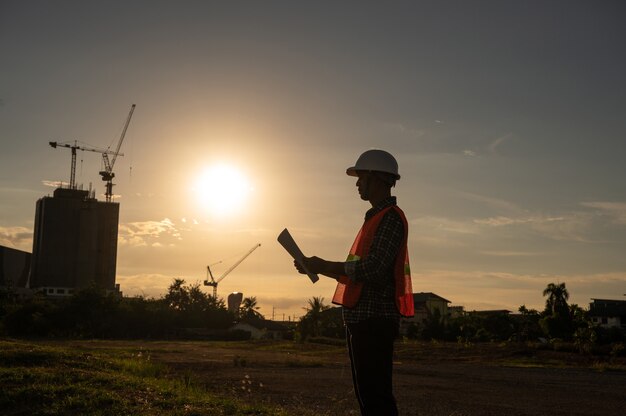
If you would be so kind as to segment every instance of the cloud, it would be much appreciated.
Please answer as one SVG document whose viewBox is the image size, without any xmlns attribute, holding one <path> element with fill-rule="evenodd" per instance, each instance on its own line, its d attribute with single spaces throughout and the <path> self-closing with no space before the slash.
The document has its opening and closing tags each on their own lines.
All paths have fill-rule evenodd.
<svg viewBox="0 0 626 416">
<path fill-rule="evenodd" d="M 499 228 L 512 227 L 529 230 L 544 237 L 559 241 L 572 241 L 586 243 L 607 243 L 606 230 L 615 224 L 620 225 L 626 225 L 626 203 L 616 202 L 584 202 L 579 205 L 595 210 L 575 210 L 567 212 L 546 213 L 540 212 L 532 212 L 506 200 L 463 191 L 453 191 L 454 195 L 466 200 L 474 202 L 484 206 L 483 211 L 488 210 L 494 211 L 494 215 L 468 220 L 457 220 L 449 218 L 430 216 L 413 219 L 409 222 L 423 229 L 431 229 L 433 234 L 423 236 L 441 238 L 441 232 L 463 234 L 483 234 L 487 229 L 495 230 Z"/>
<path fill-rule="evenodd" d="M 557 217 L 546 217 L 542 220 L 535 221 L 530 223 L 531 229 L 551 239 L 565 241 L 573 241 L 583 243 L 600 243 L 606 241 L 590 237 L 594 231 L 594 224 L 597 218 L 593 215 L 587 213 L 577 212 L 573 212 Z"/>
<path fill-rule="evenodd" d="M 481 203 L 485 205 L 490 208 L 501 211 L 504 211 L 508 213 L 516 213 L 516 214 L 524 212 L 520 207 L 513 203 L 502 199 L 492 197 L 469 192 L 463 191 L 455 191 L 455 194 L 465 199 L 472 201 Z"/>
<path fill-rule="evenodd" d="M 435 229 L 439 231 L 450 232 L 464 234 L 475 234 L 479 232 L 479 228 L 470 222 L 453 220 L 445 217 L 424 216 L 420 218 L 410 220 L 410 224 L 418 227 L 421 229 L 428 228 Z"/>
<path fill-rule="evenodd" d="M 180 240 L 182 239 L 180 232 L 169 218 L 165 218 L 160 221 L 153 221 L 133 222 L 125 224 L 120 224 L 119 228 L 118 239 L 120 245 L 141 246 L 148 246 L 159 247 L 164 244 L 153 240 L 166 238 Z"/>
<path fill-rule="evenodd" d="M 60 181 L 42 180 L 41 182 L 44 186 L 48 187 L 52 187 L 56 188 L 60 187 L 64 185 L 68 185 L 68 183 L 66 182 Z"/>
<path fill-rule="evenodd" d="M 605 214 L 612 218 L 613 222 L 620 225 L 626 225 L 626 203 L 620 202 L 599 202 L 584 202 L 579 205 L 581 205 L 589 208 L 593 208 L 599 210 Z"/>
<path fill-rule="evenodd" d="M 471 157 L 476 156 L 476 152 L 475 152 L 471 150 L 466 149 L 462 152 L 464 156 L 466 156 Z"/>
<path fill-rule="evenodd" d="M 593 226 L 596 219 L 594 215 L 581 212 L 573 212 L 560 215 L 547 215 L 541 214 L 518 216 L 499 216 L 480 219 L 475 219 L 474 223 L 485 226 L 492 227 L 526 226 L 531 230 L 550 239 L 562 241 L 573 241 L 585 243 L 598 243 L 603 241 L 591 238 L 590 236 L 594 230 Z"/>
<path fill-rule="evenodd" d="M 510 139 L 514 136 L 511 132 L 507 134 L 499 137 L 492 141 L 487 147 L 488 152 L 493 155 L 499 155 L 497 148 L 502 145 L 501 144 Z"/>
<path fill-rule="evenodd" d="M 159 298 L 166 294 L 168 288 L 172 283 L 175 276 L 156 274 L 146 274 L 124 275 L 117 274 L 116 283 L 120 284 L 121 289 L 125 296 L 142 296 L 148 298 Z M 187 283 L 194 283 L 196 282 L 191 282 L 187 281 Z"/>
<path fill-rule="evenodd" d="M 396 133 L 402 136 L 412 138 L 417 138 L 421 137 L 425 135 L 425 131 L 421 129 L 414 129 L 407 126 L 401 123 L 395 123 L 389 122 L 387 123 L 383 123 L 384 130 L 387 130 L 392 133 Z"/>
<path fill-rule="evenodd" d="M 545 304 L 545 299 L 542 295 L 543 289 L 550 283 L 565 282 L 570 294 L 570 303 L 575 303 L 587 307 L 592 298 L 615 298 L 617 293 L 621 294 L 626 281 L 626 272 L 587 274 L 520 274 L 494 271 L 474 270 L 461 271 L 436 269 L 412 273 L 414 292 L 433 292 L 449 300 L 455 305 L 464 305 L 466 310 L 495 309 L 507 309 L 515 312 L 521 304 L 525 304 L 528 308 L 542 309 Z"/>
<path fill-rule="evenodd" d="M 474 223 L 482 225 L 486 225 L 496 227 L 506 226 L 510 225 L 519 224 L 524 224 L 543 223 L 555 221 L 563 221 L 566 217 L 550 217 L 538 216 L 518 217 L 518 218 L 502 216 L 498 216 L 496 217 L 491 217 L 483 219 L 475 219 Z"/>
<path fill-rule="evenodd" d="M 0 227 L 0 245 L 8 247 L 14 248 L 25 251 L 30 251 L 32 248 L 32 242 L 33 230 L 23 227 Z"/>
<path fill-rule="evenodd" d="M 537 252 L 514 251 L 482 251 L 479 253 L 486 255 L 500 257 L 514 257 L 535 256 L 539 256 L 544 255 L 547 253 Z"/>
</svg>

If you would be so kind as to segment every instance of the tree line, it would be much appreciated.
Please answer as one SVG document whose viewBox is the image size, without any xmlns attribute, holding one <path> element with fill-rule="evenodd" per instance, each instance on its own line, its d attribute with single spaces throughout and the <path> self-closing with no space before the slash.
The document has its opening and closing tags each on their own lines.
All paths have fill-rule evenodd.
<svg viewBox="0 0 626 416">
<path fill-rule="evenodd" d="M 249 333 L 244 333 L 229 330 L 235 321 L 241 319 L 262 319 L 254 297 L 244 299 L 240 308 L 233 313 L 226 308 L 224 301 L 203 292 L 199 283 L 188 284 L 182 279 L 174 279 L 166 294 L 159 299 L 140 297 L 121 297 L 113 293 L 108 293 L 94 286 L 79 290 L 73 295 L 66 298 L 54 299 L 41 294 L 25 300 L 17 300 L 9 290 L 0 291 L 0 334 L 21 337 L 113 338 L 161 338 L 184 337 L 186 328 L 199 328 L 209 330 L 205 335 L 221 339 L 243 339 L 249 337 Z"/>
<path fill-rule="evenodd" d="M 466 312 L 453 316 L 445 316 L 438 308 L 431 311 L 423 322 L 405 321 L 402 330 L 402 335 L 413 339 L 467 342 L 509 341 L 523 342 L 541 340 L 556 342 L 560 341 L 573 343 L 581 350 L 589 349 L 592 345 L 624 342 L 626 336 L 620 328 L 604 328 L 593 323 L 588 315 L 588 311 L 575 304 L 568 304 L 569 294 L 565 283 L 549 283 L 542 293 L 546 299 L 544 308 L 541 312 L 522 305 L 518 308 L 518 314 L 511 314 L 505 311 L 484 313 L 478 312 Z M 332 308 L 324 303 L 324 298 L 314 297 L 308 301 L 305 314 L 301 319 L 298 327 L 300 339 L 323 337 L 343 337 L 340 308 Z"/>
<path fill-rule="evenodd" d="M 174 279 L 166 294 L 159 299 L 140 297 L 120 297 L 94 287 L 85 288 L 66 298 L 52 299 L 43 295 L 37 295 L 30 299 L 17 301 L 11 292 L 0 290 L 0 335 L 24 337 L 107 338 L 136 338 L 153 339 L 194 337 L 189 328 L 203 329 L 202 339 L 242 340 L 250 337 L 249 332 L 229 330 L 236 321 L 263 320 L 255 297 L 244 298 L 239 309 L 234 312 L 228 310 L 223 300 L 204 293 L 199 283 L 187 284 L 183 279 Z M 602 328 L 591 321 L 586 310 L 575 304 L 568 304 L 569 296 L 565 283 L 550 283 L 542 293 L 546 298 L 544 310 L 539 311 L 520 305 L 518 314 L 467 312 L 454 316 L 445 316 L 436 308 L 421 322 L 403 323 L 402 336 L 415 339 L 466 342 L 515 341 L 523 342 L 540 340 L 572 342 L 584 351 L 594 345 L 623 342 L 625 337 L 621 328 Z M 344 328 L 340 309 L 324 304 L 324 298 L 314 297 L 307 301 L 306 311 L 297 324 L 293 336 L 297 341 L 340 339 L 344 337 Z"/>
</svg>

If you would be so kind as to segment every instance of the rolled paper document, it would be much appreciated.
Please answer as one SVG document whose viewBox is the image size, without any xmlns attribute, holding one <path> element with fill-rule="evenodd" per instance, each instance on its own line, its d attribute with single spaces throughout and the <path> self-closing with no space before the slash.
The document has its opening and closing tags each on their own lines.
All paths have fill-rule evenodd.
<svg viewBox="0 0 626 416">
<path fill-rule="evenodd" d="M 285 228 L 279 235 L 277 239 L 278 241 L 283 247 L 304 269 L 306 273 L 312 282 L 313 283 L 317 282 L 319 279 L 318 275 L 307 270 L 307 269 L 302 262 L 302 260 L 305 256 L 300 249 L 287 229 Z"/>
</svg>

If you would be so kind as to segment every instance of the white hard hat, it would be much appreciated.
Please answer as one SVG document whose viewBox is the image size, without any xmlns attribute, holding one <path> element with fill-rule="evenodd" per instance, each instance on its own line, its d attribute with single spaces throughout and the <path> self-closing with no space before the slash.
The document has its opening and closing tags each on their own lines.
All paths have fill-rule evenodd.
<svg viewBox="0 0 626 416">
<path fill-rule="evenodd" d="M 357 171 L 375 171 L 390 174 L 397 180 L 401 178 L 398 172 L 398 164 L 395 158 L 389 153 L 383 150 L 376 149 L 372 149 L 362 153 L 353 167 L 349 167 L 345 172 L 350 176 L 358 176 Z"/>
</svg>

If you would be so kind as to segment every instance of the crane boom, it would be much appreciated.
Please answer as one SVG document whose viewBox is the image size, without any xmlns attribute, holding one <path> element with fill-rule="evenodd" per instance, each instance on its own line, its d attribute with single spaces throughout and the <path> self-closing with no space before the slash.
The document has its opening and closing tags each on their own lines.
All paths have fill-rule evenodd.
<svg viewBox="0 0 626 416">
<path fill-rule="evenodd" d="M 213 287 L 213 297 L 216 298 L 217 296 L 217 287 L 220 282 L 231 272 L 249 256 L 256 249 L 262 245 L 259 243 L 254 246 L 244 255 L 229 268 L 224 272 L 216 279 L 215 279 L 209 266 L 207 266 L 207 276 L 207 280 L 204 281 L 204 285 Z M 210 276 L 210 282 L 208 279 Z"/>
<path fill-rule="evenodd" d="M 119 140 L 115 152 L 106 152 L 111 155 L 112 153 L 113 157 L 109 164 L 107 156 L 106 161 L 105 167 L 108 172 L 112 172 L 116 159 L 118 155 L 124 155 L 119 152 L 127 131 L 129 125 L 136 106 L 135 104 L 132 104 L 131 108 L 128 115 Z"/>
<path fill-rule="evenodd" d="M 68 142 L 62 142 L 52 141 L 48 143 L 52 148 L 63 147 L 71 149 L 71 164 L 70 179 L 69 186 L 71 190 L 76 188 L 75 176 L 76 164 L 76 158 L 77 150 L 84 151 L 89 151 L 103 154 L 103 156 L 109 154 L 114 153 L 109 150 L 104 150 L 93 147 L 81 146 L 77 145 L 78 141 L 75 140 L 73 145 Z"/>
<path fill-rule="evenodd" d="M 245 255 L 236 262 L 219 277 L 216 281 L 216 284 L 220 282 L 231 272 L 256 249 L 261 246 L 261 244 L 257 244 L 251 248 Z"/>
</svg>

